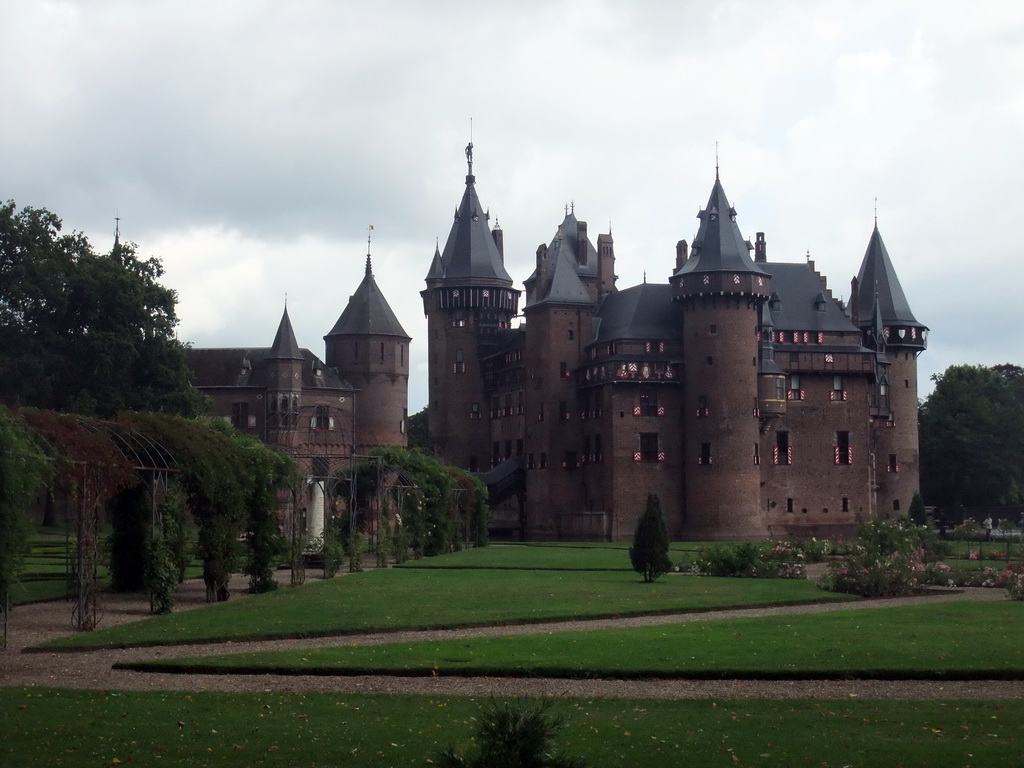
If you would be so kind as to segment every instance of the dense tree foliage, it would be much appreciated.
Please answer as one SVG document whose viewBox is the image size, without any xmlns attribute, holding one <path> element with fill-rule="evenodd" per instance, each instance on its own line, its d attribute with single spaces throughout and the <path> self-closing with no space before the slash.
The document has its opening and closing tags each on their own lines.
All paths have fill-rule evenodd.
<svg viewBox="0 0 1024 768">
<path fill-rule="evenodd" d="M 116 243 L 109 254 L 96 254 L 82 233 L 61 234 L 62 224 L 57 216 L 44 209 L 24 208 L 18 211 L 13 202 L 0 204 L 0 365 L 0 396 L 11 405 L 24 405 L 110 417 L 122 410 L 157 410 L 196 416 L 205 411 L 205 397 L 189 388 L 184 346 L 174 338 L 176 296 L 174 291 L 157 283 L 164 270 L 157 259 L 138 259 L 134 245 Z"/>
<path fill-rule="evenodd" d="M 979 366 L 951 366 L 944 373 L 934 376 L 935 388 L 920 408 L 921 484 L 926 503 L 939 506 L 982 506 L 1024 503 L 1024 378 L 1019 367 L 1007 364 L 990 368 Z"/>
<path fill-rule="evenodd" d="M 413 485 L 403 494 L 399 527 L 387 534 L 400 537 L 396 541 L 409 545 L 415 557 L 430 556 L 472 545 L 482 546 L 487 544 L 487 521 L 489 512 L 486 487 L 474 476 L 443 464 L 424 452 L 392 446 L 373 450 L 373 454 L 380 457 L 382 471 L 378 473 L 376 461 L 366 462 L 356 466 L 356 524 L 359 530 L 366 530 L 365 511 L 373 498 L 378 494 L 379 478 L 383 478 L 386 490 L 388 483 L 396 481 L 391 472 L 397 469 Z M 342 519 L 339 524 L 346 535 L 348 521 Z M 346 469 L 338 477 L 348 482 L 349 474 Z"/>
<path fill-rule="evenodd" d="M 418 449 L 424 452 L 428 453 L 432 452 L 429 439 L 429 421 L 428 410 L 425 406 L 422 410 L 408 417 L 407 424 L 408 449 Z"/>
<path fill-rule="evenodd" d="M 277 530 L 277 492 L 288 487 L 296 470 L 292 459 L 276 452 L 249 436 L 245 436 L 219 420 L 191 420 L 162 414 L 142 413 L 131 416 L 127 423 L 166 447 L 174 457 L 178 481 L 187 498 L 187 505 L 199 527 L 196 554 L 203 560 L 208 599 L 212 602 L 229 599 L 227 584 L 243 553 L 239 540 L 244 537 L 248 546 L 246 562 L 252 586 L 256 591 L 265 591 L 272 580 L 271 565 L 283 551 L 284 543 Z"/>
<path fill-rule="evenodd" d="M 663 515 L 659 496 L 652 493 L 648 495 L 645 510 L 639 519 L 634 534 L 633 543 L 629 551 L 631 562 L 634 570 L 643 575 L 645 582 L 650 583 L 671 569 L 671 562 L 669 558 L 669 543 L 666 525 Z"/>
</svg>

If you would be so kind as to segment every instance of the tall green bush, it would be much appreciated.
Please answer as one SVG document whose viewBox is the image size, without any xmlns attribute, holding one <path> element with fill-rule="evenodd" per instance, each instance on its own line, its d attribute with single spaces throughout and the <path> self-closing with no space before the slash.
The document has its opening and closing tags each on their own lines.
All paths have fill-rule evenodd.
<svg viewBox="0 0 1024 768">
<path fill-rule="evenodd" d="M 661 507 L 660 499 L 657 494 L 650 493 L 647 498 L 645 511 L 638 521 L 629 553 L 633 569 L 643 575 L 644 583 L 650 583 L 671 569 L 671 562 L 668 556 L 669 548 L 668 534 Z"/>
</svg>

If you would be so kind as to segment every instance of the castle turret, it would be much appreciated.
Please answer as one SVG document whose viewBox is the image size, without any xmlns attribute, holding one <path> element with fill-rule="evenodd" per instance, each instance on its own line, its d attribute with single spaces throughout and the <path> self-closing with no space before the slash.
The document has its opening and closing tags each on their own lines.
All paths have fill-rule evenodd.
<svg viewBox="0 0 1024 768">
<path fill-rule="evenodd" d="M 373 446 L 407 444 L 406 425 L 408 401 L 409 349 L 410 336 L 406 333 L 377 285 L 372 271 L 371 256 L 367 254 L 365 276 L 332 329 L 325 337 L 327 366 L 334 368 L 358 390 L 354 424 L 355 452 L 363 452 Z"/>
<path fill-rule="evenodd" d="M 501 236 L 488 229 L 489 216 L 477 197 L 473 172 L 473 147 L 470 143 L 466 149 L 468 168 L 466 187 L 443 252 L 436 250 L 426 280 L 427 287 L 421 294 L 428 323 L 429 372 L 428 401 L 430 440 L 436 453 L 446 461 L 474 471 L 486 468 L 490 454 L 490 430 L 488 404 L 482 401 L 483 386 L 481 361 L 497 348 L 499 332 L 509 327 L 518 310 L 519 292 L 512 289 L 512 280 L 505 269 L 499 243 Z"/>
<path fill-rule="evenodd" d="M 292 447 L 295 440 L 295 429 L 301 404 L 303 355 L 295 337 L 286 306 L 272 345 L 267 355 L 268 386 L 267 399 L 267 440 L 270 444 L 285 447 Z"/>
<path fill-rule="evenodd" d="M 683 306 L 684 390 L 684 457 L 687 475 L 683 527 L 686 535 L 699 540 L 757 538 L 768 533 L 760 505 L 760 473 L 755 461 L 760 432 L 757 414 L 759 366 L 759 330 L 763 324 L 761 309 L 771 291 L 771 276 L 749 257 L 753 246 L 743 238 L 737 225 L 735 209 L 729 204 L 716 170 L 716 179 L 706 208 L 697 213 L 701 223 L 688 258 L 671 278 L 674 299 Z"/>
<path fill-rule="evenodd" d="M 549 460 L 548 470 L 528 473 L 527 495 L 528 503 L 527 534 L 534 538 L 557 538 L 558 517 L 538 512 L 554 509 L 565 515 L 580 511 L 581 503 L 578 492 L 583 461 L 581 406 L 578 400 L 576 373 L 591 333 L 591 322 L 597 299 L 597 253 L 587 237 L 586 225 L 569 212 L 550 244 L 539 248 L 537 271 L 527 280 L 528 302 L 523 311 L 528 329 L 525 353 L 530 362 L 528 383 L 525 392 L 526 400 L 528 444 L 546 446 Z"/>
<path fill-rule="evenodd" d="M 871 412 L 873 419 L 873 453 L 871 466 L 874 474 L 873 486 L 877 491 L 875 512 L 882 515 L 906 513 L 913 495 L 919 490 L 920 472 L 918 421 L 917 356 L 926 349 L 928 328 L 917 321 L 909 305 L 877 226 L 877 220 L 855 282 L 856 290 L 850 301 L 854 319 L 861 330 L 865 346 L 876 351 L 876 372 Z"/>
</svg>

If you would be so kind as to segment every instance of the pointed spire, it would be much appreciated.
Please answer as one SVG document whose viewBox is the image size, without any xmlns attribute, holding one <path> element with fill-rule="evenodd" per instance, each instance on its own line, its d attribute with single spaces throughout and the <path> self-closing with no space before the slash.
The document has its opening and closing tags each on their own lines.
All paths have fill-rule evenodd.
<svg viewBox="0 0 1024 768">
<path fill-rule="evenodd" d="M 434 253 L 430 268 L 426 277 L 427 280 L 438 279 L 442 279 L 444 276 L 444 271 L 441 254 L 437 243 L 435 243 L 435 253 Z"/>
<path fill-rule="evenodd" d="M 498 287 L 511 287 L 513 281 L 505 269 L 501 255 L 487 224 L 487 220 L 481 213 L 484 209 L 477 197 L 475 186 L 475 178 L 470 171 L 466 178 L 466 188 L 461 202 L 456 211 L 454 221 L 441 258 L 441 269 L 444 279 L 462 284 L 488 285 Z M 467 163 L 472 171 L 472 141 L 466 148 Z M 428 278 L 436 275 L 433 264 Z"/>
<path fill-rule="evenodd" d="M 325 338 L 342 335 L 374 335 L 395 336 L 407 339 L 410 338 L 402 327 L 376 282 L 372 272 L 371 257 L 367 254 L 366 271 L 363 279 L 332 329 Z M 435 248 L 434 265 L 440 265 L 440 258 Z"/>
<path fill-rule="evenodd" d="M 302 353 L 295 336 L 288 313 L 286 305 L 273 343 L 270 350 L 269 359 L 303 359 Z"/>
<path fill-rule="evenodd" d="M 920 325 L 912 312 L 876 224 L 871 235 L 857 278 L 859 289 L 857 315 L 863 323 L 873 319 L 876 301 L 880 310 L 883 321 L 886 325 Z"/>
<path fill-rule="evenodd" d="M 729 272 L 767 274 L 751 258 L 749 253 L 754 247 L 744 239 L 736 223 L 736 212 L 727 199 L 716 169 L 716 178 L 706 207 L 697 213 L 701 223 L 691 247 L 691 256 L 676 275 L 697 272 Z"/>
</svg>

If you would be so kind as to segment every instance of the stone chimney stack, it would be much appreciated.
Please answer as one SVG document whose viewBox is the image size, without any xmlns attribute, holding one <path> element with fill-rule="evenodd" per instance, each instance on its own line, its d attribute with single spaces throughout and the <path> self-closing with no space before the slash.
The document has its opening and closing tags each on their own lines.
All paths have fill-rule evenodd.
<svg viewBox="0 0 1024 768">
<path fill-rule="evenodd" d="M 496 225 L 494 229 L 492 229 L 491 234 L 500 256 L 503 264 L 504 262 L 503 235 L 503 231 Z"/>
<path fill-rule="evenodd" d="M 755 242 L 755 262 L 762 263 L 767 261 L 765 233 L 763 232 L 757 232 Z"/>
<path fill-rule="evenodd" d="M 679 271 L 688 259 L 688 244 L 686 240 L 679 240 L 676 245 L 676 251 L 675 272 Z"/>
</svg>

